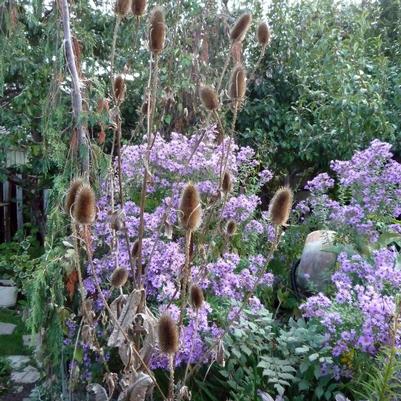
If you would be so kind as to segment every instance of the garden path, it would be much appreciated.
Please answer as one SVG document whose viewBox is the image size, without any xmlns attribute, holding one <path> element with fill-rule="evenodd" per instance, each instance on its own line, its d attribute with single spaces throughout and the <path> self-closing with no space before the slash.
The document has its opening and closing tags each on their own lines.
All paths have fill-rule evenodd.
<svg viewBox="0 0 401 401">
<path fill-rule="evenodd" d="M 4 357 L 6 362 L 5 366 L 9 369 L 7 377 L 3 386 L 0 397 L 1 401 L 28 401 L 36 382 L 41 378 L 38 370 L 35 366 L 34 360 L 31 352 L 31 336 L 27 335 L 22 336 L 22 343 L 19 351 L 25 353 L 25 355 L 10 355 L 4 356 L 4 349 L 0 357 Z M 13 342 L 12 338 L 14 337 L 14 345 L 21 340 L 16 335 L 17 324 L 8 323 L 4 322 L 0 322 L 0 340 L 7 338 L 7 341 Z"/>
</svg>

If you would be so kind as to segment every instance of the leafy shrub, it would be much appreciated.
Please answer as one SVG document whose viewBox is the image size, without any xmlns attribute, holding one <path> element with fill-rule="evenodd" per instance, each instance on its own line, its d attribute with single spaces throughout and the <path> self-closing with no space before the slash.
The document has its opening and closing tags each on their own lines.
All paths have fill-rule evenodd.
<svg viewBox="0 0 401 401">
<path fill-rule="evenodd" d="M 274 320 L 272 314 L 262 307 L 256 312 L 247 311 L 239 324 L 226 339 L 228 361 L 226 367 L 220 371 L 231 389 L 231 398 L 235 400 L 259 400 L 259 391 L 277 395 L 280 400 L 285 396 L 292 400 L 317 399 L 331 400 L 338 386 L 327 373 L 322 370 L 320 366 L 332 364 L 332 359 L 329 353 L 329 348 L 325 345 L 324 336 L 321 332 L 319 325 L 313 324 L 302 319 L 296 320 L 290 319 L 287 325 Z"/>
</svg>

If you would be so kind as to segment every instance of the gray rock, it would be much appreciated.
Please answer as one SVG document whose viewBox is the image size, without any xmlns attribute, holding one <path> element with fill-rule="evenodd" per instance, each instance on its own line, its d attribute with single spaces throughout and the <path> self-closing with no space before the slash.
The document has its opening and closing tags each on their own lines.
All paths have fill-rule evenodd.
<svg viewBox="0 0 401 401">
<path fill-rule="evenodd" d="M 313 293 L 324 292 L 330 282 L 331 275 L 336 262 L 337 257 L 334 253 L 327 250 L 333 243 L 336 234 L 334 231 L 324 230 L 318 230 L 310 233 L 307 237 L 299 265 L 297 269 L 297 283 L 299 288 L 304 291 L 308 291 Z"/>
<path fill-rule="evenodd" d="M 9 335 L 13 334 L 14 330 L 15 330 L 16 326 L 15 324 L 8 323 L 4 323 L 0 322 L 0 335 Z"/>
<path fill-rule="evenodd" d="M 35 335 L 33 339 L 31 335 L 23 335 L 23 345 L 27 347 L 38 347 L 40 343 L 39 338 L 39 336 Z"/>
<path fill-rule="evenodd" d="M 40 377 L 39 371 L 35 368 L 32 366 L 27 366 L 21 371 L 15 371 L 11 373 L 11 379 L 13 382 L 23 384 L 34 383 L 38 381 Z"/>
<path fill-rule="evenodd" d="M 31 359 L 27 356 L 23 355 L 15 355 L 11 356 L 8 356 L 7 359 L 9 361 L 12 368 L 12 369 L 17 370 L 18 370 L 25 366 L 29 364 L 30 360 Z"/>
</svg>

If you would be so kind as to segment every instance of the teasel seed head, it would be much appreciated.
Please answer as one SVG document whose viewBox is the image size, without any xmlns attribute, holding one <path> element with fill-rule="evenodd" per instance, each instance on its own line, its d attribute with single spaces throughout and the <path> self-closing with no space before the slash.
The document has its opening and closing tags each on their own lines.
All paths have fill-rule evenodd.
<svg viewBox="0 0 401 401">
<path fill-rule="evenodd" d="M 142 105 L 141 110 L 142 114 L 146 116 L 148 112 L 148 101 L 146 100 Z M 152 106 L 152 102 L 150 102 L 150 110 L 149 110 L 151 113 Z"/>
<path fill-rule="evenodd" d="M 131 6 L 131 0 L 117 0 L 115 6 L 115 12 L 118 16 L 122 18 L 127 16 L 130 10 Z"/>
<path fill-rule="evenodd" d="M 115 78 L 113 88 L 114 86 L 114 94 L 117 104 L 121 104 L 124 100 L 125 96 L 126 87 L 124 79 L 121 75 L 119 75 Z"/>
<path fill-rule="evenodd" d="M 230 32 L 230 38 L 232 42 L 234 42 L 243 41 L 252 21 L 252 17 L 250 13 L 243 13 L 237 20 L 233 26 Z"/>
<path fill-rule="evenodd" d="M 159 344 L 160 350 L 164 353 L 171 355 L 176 353 L 178 349 L 179 341 L 178 336 L 178 332 L 176 324 L 169 314 L 165 314 L 160 317 L 158 327 L 158 334 Z"/>
<path fill-rule="evenodd" d="M 111 283 L 113 287 L 118 288 L 122 287 L 124 286 L 128 279 L 128 272 L 126 268 L 122 267 L 117 267 L 113 272 L 111 278 Z"/>
<path fill-rule="evenodd" d="M 232 178 L 230 173 L 226 171 L 223 176 L 222 183 L 222 189 L 223 193 L 227 194 L 232 191 Z"/>
<path fill-rule="evenodd" d="M 96 216 L 96 199 L 95 194 L 92 188 L 87 184 L 83 184 L 78 191 L 76 196 L 74 205 L 73 210 L 73 216 L 77 223 L 84 225 L 88 225 L 92 224 L 95 220 Z"/>
<path fill-rule="evenodd" d="M 199 227 L 201 223 L 202 217 L 202 212 L 199 193 L 196 187 L 192 183 L 188 183 L 185 187 L 183 191 L 181 196 L 180 207 L 180 220 L 182 227 L 186 230 L 191 232 L 196 231 Z"/>
<path fill-rule="evenodd" d="M 147 3 L 147 0 L 132 0 L 132 12 L 135 16 L 139 17 L 144 15 Z"/>
<path fill-rule="evenodd" d="M 200 96 L 202 103 L 206 109 L 210 111 L 214 111 L 218 109 L 219 107 L 219 101 L 218 96 L 216 92 L 212 87 L 205 85 L 201 85 L 200 90 Z"/>
<path fill-rule="evenodd" d="M 262 47 L 266 47 L 269 43 L 270 39 L 270 30 L 266 22 L 261 22 L 258 27 L 257 30 L 257 38 L 258 42 Z"/>
<path fill-rule="evenodd" d="M 246 73 L 245 69 L 241 64 L 237 64 L 234 68 L 232 72 L 230 80 L 229 95 L 232 100 L 240 101 L 244 98 L 246 91 Z"/>
<path fill-rule="evenodd" d="M 190 297 L 191 305 L 192 305 L 194 309 L 199 309 L 202 307 L 204 300 L 204 296 L 202 288 L 196 285 L 192 285 L 191 288 L 190 293 Z"/>
<path fill-rule="evenodd" d="M 132 257 L 137 258 L 139 253 L 139 241 L 137 238 L 133 244 L 131 253 Z"/>
<path fill-rule="evenodd" d="M 110 225 L 113 230 L 118 231 L 122 231 L 124 228 L 124 222 L 122 213 L 118 211 L 115 211 L 111 214 L 110 219 Z"/>
<path fill-rule="evenodd" d="M 230 220 L 227 222 L 226 229 L 226 234 L 231 237 L 232 236 L 236 233 L 237 227 L 237 225 L 235 221 L 234 220 Z"/>
<path fill-rule="evenodd" d="M 72 209 L 74 206 L 75 201 L 77 193 L 82 186 L 83 186 L 83 182 L 82 179 L 78 178 L 72 181 L 66 196 L 64 208 L 66 212 L 69 216 L 72 211 Z"/>
<path fill-rule="evenodd" d="M 270 220 L 274 225 L 279 226 L 285 225 L 288 221 L 292 206 L 293 200 L 293 193 L 291 189 L 287 186 L 278 189 L 273 197 L 270 202 L 268 214 Z"/>
<path fill-rule="evenodd" d="M 155 7 L 152 11 L 150 18 L 149 41 L 149 46 L 151 51 L 155 54 L 159 54 L 163 50 L 165 42 L 166 30 L 165 20 L 164 15 L 164 10 L 160 7 Z"/>
</svg>

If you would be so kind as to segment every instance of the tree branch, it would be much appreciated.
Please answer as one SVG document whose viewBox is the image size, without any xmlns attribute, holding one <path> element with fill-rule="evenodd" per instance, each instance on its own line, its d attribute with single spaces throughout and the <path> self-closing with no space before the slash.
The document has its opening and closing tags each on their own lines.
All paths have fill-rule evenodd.
<svg viewBox="0 0 401 401">
<path fill-rule="evenodd" d="M 82 123 L 81 119 L 82 115 L 82 103 L 81 84 L 75 61 L 75 57 L 72 43 L 69 8 L 68 5 L 68 0 L 60 0 L 64 38 L 64 45 L 67 64 L 71 75 L 72 83 L 72 89 L 71 96 L 73 113 L 78 136 L 77 139 L 78 155 L 80 162 L 81 172 L 86 175 L 89 175 L 89 146 L 85 128 Z"/>
</svg>

